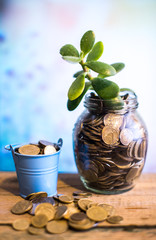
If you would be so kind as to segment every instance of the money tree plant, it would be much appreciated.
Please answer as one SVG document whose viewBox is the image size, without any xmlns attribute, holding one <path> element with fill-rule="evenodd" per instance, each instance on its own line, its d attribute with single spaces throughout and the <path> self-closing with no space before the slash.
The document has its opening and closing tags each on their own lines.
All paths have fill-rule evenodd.
<svg viewBox="0 0 156 240">
<path fill-rule="evenodd" d="M 101 41 L 95 42 L 95 35 L 93 31 L 89 30 L 82 37 L 80 41 L 80 53 L 73 45 L 69 44 L 64 45 L 60 50 L 60 55 L 61 53 L 63 59 L 71 63 L 79 63 L 82 69 L 73 75 L 74 80 L 70 87 L 68 91 L 68 98 L 67 107 L 69 111 L 73 110 L 77 107 L 88 90 L 90 89 L 94 90 L 101 99 L 108 100 L 114 100 L 114 102 L 123 103 L 123 101 L 119 95 L 120 90 L 118 85 L 114 82 L 110 80 L 105 79 L 116 74 L 121 71 L 124 67 L 124 63 L 118 62 L 119 63 L 108 64 L 97 60 L 102 56 L 104 50 L 104 46 Z M 97 75 L 93 77 L 93 70 Z"/>
</svg>

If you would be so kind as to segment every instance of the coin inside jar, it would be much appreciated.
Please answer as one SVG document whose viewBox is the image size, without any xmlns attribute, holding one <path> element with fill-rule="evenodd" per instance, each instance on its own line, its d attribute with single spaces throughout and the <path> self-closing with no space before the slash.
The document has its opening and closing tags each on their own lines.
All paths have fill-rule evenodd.
<svg viewBox="0 0 156 240">
<path fill-rule="evenodd" d="M 123 116 L 118 114 L 110 113 L 109 113 L 105 115 L 104 118 L 104 123 L 105 127 L 107 125 L 112 125 L 113 128 L 117 128 L 118 129 L 122 126 L 123 122 Z"/>
<path fill-rule="evenodd" d="M 133 134 L 131 130 L 127 128 L 125 128 L 121 130 L 120 136 L 120 140 L 122 144 L 127 146 L 129 144 L 133 141 Z"/>
<path fill-rule="evenodd" d="M 117 130 L 109 126 L 105 126 L 102 131 L 102 140 L 108 145 L 116 145 L 118 142 L 119 138 L 119 134 Z"/>
</svg>

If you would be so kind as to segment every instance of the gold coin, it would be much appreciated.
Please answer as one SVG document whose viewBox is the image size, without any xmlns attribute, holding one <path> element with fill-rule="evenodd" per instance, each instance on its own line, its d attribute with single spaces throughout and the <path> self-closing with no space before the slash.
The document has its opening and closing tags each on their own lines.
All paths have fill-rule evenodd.
<svg viewBox="0 0 156 240">
<path fill-rule="evenodd" d="M 108 215 L 107 211 L 102 207 L 98 206 L 94 206 L 90 208 L 86 211 L 86 213 L 87 215 L 89 219 L 90 219 L 97 222 L 100 221 L 102 221 L 106 219 Z"/>
<path fill-rule="evenodd" d="M 86 197 L 91 196 L 92 196 L 92 193 L 81 191 L 74 191 L 73 194 L 73 196 L 88 196 Z"/>
<path fill-rule="evenodd" d="M 59 200 L 59 196 L 64 195 L 62 194 L 57 194 L 52 197 L 56 200 Z"/>
<path fill-rule="evenodd" d="M 118 129 L 122 126 L 123 122 L 123 115 L 116 114 L 112 113 L 109 113 L 105 115 L 104 118 L 104 125 L 110 125 L 108 126 L 112 125 L 113 128 Z"/>
<path fill-rule="evenodd" d="M 59 195 L 59 201 L 63 202 L 64 203 L 72 203 L 74 199 L 73 198 L 73 197 L 65 195 L 61 195 L 60 197 Z"/>
<path fill-rule="evenodd" d="M 88 204 L 88 208 L 89 208 L 93 206 L 97 206 L 99 204 L 95 202 L 91 202 L 93 203 Z"/>
<path fill-rule="evenodd" d="M 40 215 L 36 215 L 32 217 L 32 225 L 35 227 L 40 228 L 46 226 L 46 225 L 48 221 L 48 217 L 47 216 L 43 214 L 38 214 Z"/>
<path fill-rule="evenodd" d="M 87 216 L 84 212 L 77 212 L 79 213 L 75 213 L 70 216 L 69 221 L 71 221 L 77 223 L 77 224 L 81 224 L 86 220 Z"/>
<path fill-rule="evenodd" d="M 76 207 L 72 206 L 68 206 L 67 209 L 67 211 L 64 216 L 65 219 L 69 219 L 72 214 L 80 212 L 80 210 Z"/>
<path fill-rule="evenodd" d="M 74 202 L 79 202 L 77 201 L 83 198 L 84 200 L 84 198 L 88 198 L 88 196 L 74 196 Z"/>
<path fill-rule="evenodd" d="M 40 152 L 40 148 L 39 147 L 34 145 L 28 144 L 29 145 L 24 145 L 20 147 L 19 147 L 18 151 L 20 154 L 27 155 L 38 155 Z"/>
<path fill-rule="evenodd" d="M 32 193 L 27 196 L 26 197 L 25 199 L 30 201 L 34 199 L 35 198 L 47 197 L 49 195 L 45 192 L 35 192 L 37 193 Z"/>
<path fill-rule="evenodd" d="M 53 154 L 57 152 L 56 151 L 55 147 L 51 145 L 47 145 L 44 149 L 44 154 L 47 155 Z"/>
<path fill-rule="evenodd" d="M 48 222 L 48 224 L 46 226 L 46 230 L 50 233 L 58 234 L 66 232 L 68 229 L 68 224 L 66 220 L 54 220 L 50 222 Z"/>
<path fill-rule="evenodd" d="M 23 230 L 29 229 L 28 228 L 30 223 L 29 222 L 27 219 L 15 219 L 17 220 L 13 221 L 12 226 L 15 230 L 20 230 L 18 231 Z"/>
<path fill-rule="evenodd" d="M 105 220 L 107 220 L 107 222 L 114 224 L 116 224 L 123 220 L 123 217 L 121 216 L 111 216 Z"/>
<path fill-rule="evenodd" d="M 88 199 L 81 199 L 78 201 L 78 205 L 81 210 L 86 211 L 88 209 L 88 205 L 92 203 L 93 203 L 93 201 Z"/>
<path fill-rule="evenodd" d="M 43 214 L 47 216 L 48 220 L 49 221 L 53 219 L 54 219 L 55 213 L 55 209 L 53 205 L 49 203 L 42 203 L 38 205 L 35 210 L 35 215 L 38 215 Z"/>
<path fill-rule="evenodd" d="M 80 230 L 86 230 L 90 229 L 94 226 L 95 222 L 87 218 L 86 218 L 84 222 L 81 223 L 83 224 L 78 224 L 74 222 L 70 221 L 69 222 L 69 226 L 73 228 L 73 229 Z"/>
<path fill-rule="evenodd" d="M 108 145 L 113 145 L 111 146 L 116 145 L 117 145 L 119 140 L 119 135 L 118 131 L 110 126 L 105 126 L 102 131 L 102 140 Z"/>
<path fill-rule="evenodd" d="M 67 206 L 58 206 L 56 209 L 55 217 L 53 218 L 56 220 L 60 220 L 58 219 L 64 218 L 62 217 L 66 214 L 67 210 Z"/>
<path fill-rule="evenodd" d="M 38 228 L 31 226 L 29 226 L 28 231 L 30 233 L 34 235 L 40 235 L 40 234 L 44 233 L 44 228 Z"/>
<path fill-rule="evenodd" d="M 12 207 L 11 212 L 15 214 L 22 214 L 28 211 L 32 208 L 33 205 L 32 202 L 31 202 L 27 200 L 23 200 L 18 202 Z"/>
<path fill-rule="evenodd" d="M 108 215 L 109 216 L 114 215 L 115 212 L 115 208 L 112 206 L 108 204 L 100 203 L 102 204 L 98 204 L 98 206 L 102 207 L 107 211 Z"/>
</svg>

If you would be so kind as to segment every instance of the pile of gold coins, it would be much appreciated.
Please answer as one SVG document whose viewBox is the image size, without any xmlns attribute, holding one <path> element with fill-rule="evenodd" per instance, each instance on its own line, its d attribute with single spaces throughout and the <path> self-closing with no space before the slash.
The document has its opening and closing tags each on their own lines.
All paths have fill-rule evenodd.
<svg viewBox="0 0 156 240">
<path fill-rule="evenodd" d="M 144 128 L 144 126 L 134 111 L 120 111 L 108 112 L 108 111 L 97 114 L 96 112 L 98 108 L 98 103 L 103 103 L 94 101 L 96 98 L 91 96 L 85 104 L 89 111 L 84 114 L 78 121 L 78 124 L 75 125 L 75 136 L 77 136 L 74 141 L 75 147 L 75 153 L 76 161 L 82 180 L 89 189 L 115 193 L 116 192 L 124 191 L 133 187 L 136 179 L 140 174 L 144 165 L 147 146 L 147 133 Z M 95 112 L 92 114 L 93 108 Z"/>
<path fill-rule="evenodd" d="M 23 155 L 38 155 L 43 154 L 48 155 L 53 154 L 57 151 L 57 147 L 56 144 L 54 144 L 50 142 L 43 140 L 39 140 L 37 144 L 27 144 L 20 147 L 16 149 L 16 153 L 17 152 Z"/>
<path fill-rule="evenodd" d="M 115 215 L 115 208 L 110 205 L 102 203 L 99 204 L 87 198 L 92 194 L 88 192 L 79 191 L 75 191 L 72 196 L 65 195 L 61 194 L 51 197 L 47 197 L 47 193 L 43 192 L 33 193 L 27 196 L 25 199 L 18 202 L 12 207 L 11 211 L 13 214 L 20 215 L 26 213 L 32 214 L 32 218 L 29 220 L 25 218 L 22 219 L 20 218 L 13 221 L 12 226 L 14 229 L 19 231 L 26 230 L 31 234 L 38 235 L 44 233 L 45 231 L 52 234 L 57 234 L 61 233 L 66 232 L 69 228 L 77 230 L 88 230 L 92 228 L 97 226 L 98 222 L 106 221 L 112 224 L 116 224 L 123 220 L 123 217 Z"/>
</svg>

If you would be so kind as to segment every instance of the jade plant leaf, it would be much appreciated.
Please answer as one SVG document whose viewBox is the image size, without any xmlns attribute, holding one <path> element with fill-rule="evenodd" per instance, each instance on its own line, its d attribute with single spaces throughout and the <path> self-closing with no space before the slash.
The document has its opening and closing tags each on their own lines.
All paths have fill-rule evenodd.
<svg viewBox="0 0 156 240">
<path fill-rule="evenodd" d="M 118 63 L 111 64 L 111 67 L 112 65 L 115 69 L 117 73 L 121 71 L 125 66 L 125 64 L 120 62 Z"/>
<path fill-rule="evenodd" d="M 89 61 L 91 62 L 86 62 L 85 65 L 86 66 L 92 70 L 105 76 L 105 77 L 110 76 L 112 76 L 116 74 L 116 70 L 111 65 L 98 61 Z"/>
<path fill-rule="evenodd" d="M 79 53 L 77 49 L 72 45 L 71 44 L 67 44 L 63 46 L 60 50 L 60 54 L 63 56 L 72 56 L 79 57 Z"/>
<path fill-rule="evenodd" d="M 104 48 L 103 43 L 100 41 L 98 42 L 94 45 L 92 49 L 89 53 L 87 58 L 87 62 L 90 61 L 96 61 L 102 56 Z"/>
<path fill-rule="evenodd" d="M 82 70 L 77 72 L 73 75 L 73 77 L 77 77 L 85 71 Z"/>
<path fill-rule="evenodd" d="M 84 89 L 85 85 L 85 76 L 86 75 L 82 74 L 81 75 L 80 74 L 72 84 L 69 89 L 68 93 L 68 97 L 71 101 L 74 100 L 80 96 Z"/>
<path fill-rule="evenodd" d="M 99 96 L 104 99 L 108 99 L 115 98 L 117 97 L 119 92 L 119 88 L 117 84 L 111 81 L 105 79 L 99 78 L 94 78 L 92 81 L 92 85 L 94 89 Z"/>
<path fill-rule="evenodd" d="M 91 83 L 90 82 L 86 82 L 85 85 L 85 87 L 82 93 L 79 97 L 72 101 L 68 99 L 67 103 L 67 107 L 69 111 L 73 111 L 80 103 L 82 99 L 86 93 L 90 88 L 91 87 Z"/>
<path fill-rule="evenodd" d="M 83 59 L 81 57 L 67 56 L 63 56 L 62 58 L 68 62 L 73 63 L 77 63 L 81 61 Z"/>
<path fill-rule="evenodd" d="M 94 44 L 95 40 L 95 36 L 94 32 L 90 30 L 91 31 L 87 31 L 82 37 L 80 42 L 80 46 L 81 50 L 84 54 L 85 55 L 91 50 Z"/>
</svg>

